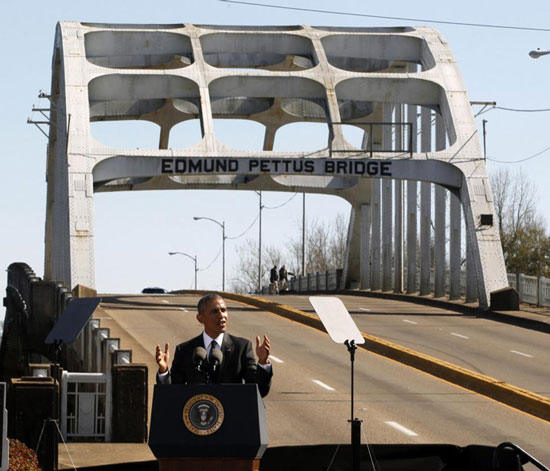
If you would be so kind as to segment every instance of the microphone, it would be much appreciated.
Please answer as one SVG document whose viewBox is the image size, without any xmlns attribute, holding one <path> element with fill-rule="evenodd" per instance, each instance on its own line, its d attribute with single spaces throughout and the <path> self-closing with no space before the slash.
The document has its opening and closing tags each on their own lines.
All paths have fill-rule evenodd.
<svg viewBox="0 0 550 471">
<path fill-rule="evenodd" d="M 217 369 L 221 363 L 223 359 L 223 354 L 219 348 L 218 349 L 214 349 L 211 351 L 209 359 L 211 371 L 214 373 Z"/>
<path fill-rule="evenodd" d="M 204 364 L 206 363 L 207 355 L 205 348 L 199 346 L 194 349 L 193 354 L 193 362 L 197 371 L 202 373 Z"/>
</svg>

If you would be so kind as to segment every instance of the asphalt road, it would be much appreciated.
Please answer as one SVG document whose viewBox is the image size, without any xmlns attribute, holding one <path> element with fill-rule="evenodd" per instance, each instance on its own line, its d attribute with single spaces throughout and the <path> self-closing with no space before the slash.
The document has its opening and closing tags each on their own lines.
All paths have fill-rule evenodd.
<svg viewBox="0 0 550 471">
<path fill-rule="evenodd" d="M 337 296 L 342 300 L 361 331 L 411 349 L 520 387 L 550 398 L 550 338 L 548 334 L 504 323 L 442 309 L 399 301 L 355 296 Z M 306 296 L 266 296 L 266 297 L 310 313 L 314 312 Z"/>
<path fill-rule="evenodd" d="M 390 360 L 358 349 L 355 365 L 355 415 L 363 421 L 363 443 L 451 443 L 459 445 L 476 444 L 495 445 L 504 441 L 517 443 L 545 463 L 550 463 L 550 423 L 543 421 Z M 272 389 L 266 401 L 270 446 L 349 442 L 350 372 L 349 354 L 343 345 L 334 344 L 326 334 L 275 315 L 228 301 L 230 310 L 229 329 L 231 333 L 251 339 L 266 332 L 271 339 L 274 376 Z M 167 341 L 172 346 L 201 332 L 201 327 L 195 319 L 197 297 L 157 296 L 106 299 L 98 316 L 103 317 L 102 326 L 111 327 L 111 336 L 120 335 L 122 348 L 132 348 L 135 362 L 146 362 L 149 366 L 151 390 L 155 373 L 154 347 Z M 437 332 L 448 333 L 449 339 L 440 342 L 450 344 L 455 341 L 450 332 L 473 335 L 477 330 L 473 324 L 468 331 L 456 329 L 462 319 L 453 315 L 439 332 L 433 317 L 409 313 L 384 318 L 377 314 L 353 314 L 360 324 L 368 320 L 369 326 L 392 334 L 392 342 L 402 337 L 402 332 L 396 328 L 403 319 L 418 322 L 410 327 L 420 326 L 420 319 L 431 319 L 429 340 Z M 375 300 L 373 304 L 349 305 L 351 311 L 362 311 L 361 307 L 378 311 Z M 473 347 L 481 341 L 471 342 Z M 378 334 L 370 328 L 369 333 Z"/>
</svg>

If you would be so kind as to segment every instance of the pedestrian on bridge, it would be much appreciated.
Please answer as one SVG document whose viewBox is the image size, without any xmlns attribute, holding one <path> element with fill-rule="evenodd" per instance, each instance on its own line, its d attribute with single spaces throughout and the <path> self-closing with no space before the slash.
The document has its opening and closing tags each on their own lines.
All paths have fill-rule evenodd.
<svg viewBox="0 0 550 471">
<path fill-rule="evenodd" d="M 212 375 L 212 383 L 256 383 L 262 397 L 266 396 L 270 389 L 272 374 L 272 366 L 269 359 L 270 347 L 269 338 L 264 333 L 263 342 L 258 335 L 256 341 L 256 354 L 258 358 L 257 363 L 253 351 L 252 343 L 247 339 L 234 336 L 226 332 L 228 323 L 228 312 L 225 302 L 221 296 L 212 292 L 202 297 L 198 304 L 197 320 L 205 327 L 201 335 L 180 344 L 176 347 L 171 370 L 167 369 L 170 358 L 169 343 L 165 344 L 164 350 L 157 344 L 156 349 L 156 361 L 158 365 L 157 384 L 205 384 L 205 375 L 197 369 L 194 358 L 197 347 L 205 348 L 209 358 L 214 349 L 221 349 L 222 359 L 219 365 Z"/>
<path fill-rule="evenodd" d="M 282 266 L 279 271 L 279 285 L 280 291 L 288 291 L 288 275 L 295 276 L 294 273 L 288 272 L 285 265 L 282 265 Z"/>
<path fill-rule="evenodd" d="M 279 290 L 278 281 L 279 280 L 277 267 L 275 264 L 272 269 L 270 271 L 270 294 L 279 294 Z"/>
</svg>

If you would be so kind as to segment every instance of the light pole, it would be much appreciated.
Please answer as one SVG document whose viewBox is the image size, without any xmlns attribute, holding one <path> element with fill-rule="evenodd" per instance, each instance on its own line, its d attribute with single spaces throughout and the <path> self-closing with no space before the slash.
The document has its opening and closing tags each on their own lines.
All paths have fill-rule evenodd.
<svg viewBox="0 0 550 471">
<path fill-rule="evenodd" d="M 207 217 L 193 217 L 194 221 L 203 220 L 208 220 L 217 224 L 222 228 L 222 291 L 225 291 L 225 242 L 226 238 L 225 233 L 225 220 L 221 223 L 214 219 Z"/>
<path fill-rule="evenodd" d="M 305 255 L 306 247 L 305 248 L 306 240 L 306 195 L 304 191 L 303 196 L 303 200 L 302 235 L 302 276 L 306 276 L 306 253 Z"/>
<path fill-rule="evenodd" d="M 542 56 L 550 54 L 550 50 L 543 50 L 541 51 L 539 47 L 537 50 L 533 50 L 529 52 L 529 56 L 532 58 L 536 59 Z"/>
<path fill-rule="evenodd" d="M 262 251 L 261 247 L 262 237 L 262 211 L 263 207 L 262 202 L 262 191 L 257 191 L 259 198 L 259 243 L 258 266 L 259 266 L 258 273 L 258 286 L 257 290 L 259 295 L 261 292 L 261 286 L 262 264 Z"/>
<path fill-rule="evenodd" d="M 198 270 L 197 265 L 197 256 L 192 256 L 182 252 L 169 252 L 167 253 L 171 256 L 176 255 L 183 255 L 193 260 L 194 262 L 194 271 L 195 273 L 194 282 L 195 292 L 197 289 L 197 274 Z"/>
</svg>

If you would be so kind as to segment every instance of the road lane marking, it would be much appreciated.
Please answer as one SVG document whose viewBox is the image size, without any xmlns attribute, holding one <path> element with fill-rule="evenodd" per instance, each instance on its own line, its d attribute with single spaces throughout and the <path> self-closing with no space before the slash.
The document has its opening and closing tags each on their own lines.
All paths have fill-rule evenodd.
<svg viewBox="0 0 550 471">
<path fill-rule="evenodd" d="M 457 337 L 465 339 L 469 339 L 469 337 L 458 333 L 451 332 L 451 335 L 453 335 Z"/>
<path fill-rule="evenodd" d="M 419 436 L 415 432 L 407 428 L 396 422 L 392 421 L 386 421 L 385 423 L 390 426 L 403 433 L 409 436 Z"/>
<path fill-rule="evenodd" d="M 417 322 L 406 319 L 402 319 L 402 321 L 408 323 L 413 324 L 417 324 Z"/>
<path fill-rule="evenodd" d="M 325 389 L 330 391 L 334 391 L 335 389 L 322 382 L 318 380 L 313 379 L 312 381 L 316 384 Z"/>
<path fill-rule="evenodd" d="M 284 363 L 284 361 L 279 358 L 275 356 L 270 354 L 269 357 L 269 359 L 274 361 L 278 363 Z"/>
<path fill-rule="evenodd" d="M 364 308 L 359 308 L 362 310 L 370 312 L 370 309 Z"/>
<path fill-rule="evenodd" d="M 511 350 L 509 351 L 512 353 L 513 353 L 526 357 L 530 358 L 534 358 L 533 355 L 527 354 L 519 351 Z"/>
</svg>

